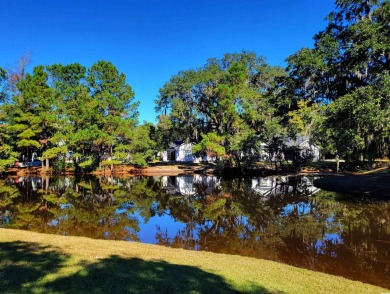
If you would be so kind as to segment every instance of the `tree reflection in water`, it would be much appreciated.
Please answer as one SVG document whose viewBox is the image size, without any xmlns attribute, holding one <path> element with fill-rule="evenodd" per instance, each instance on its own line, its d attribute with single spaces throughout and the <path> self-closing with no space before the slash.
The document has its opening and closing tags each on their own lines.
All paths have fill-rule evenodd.
<svg viewBox="0 0 390 294">
<path fill-rule="evenodd" d="M 50 233 L 98 238 L 150 242 L 167 246 L 242 255 L 275 260 L 298 266 L 345 276 L 390 288 L 390 203 L 371 200 L 366 197 L 350 197 L 318 190 L 311 185 L 311 179 L 304 177 L 280 177 L 225 180 L 217 177 L 195 175 L 179 177 L 133 177 L 124 179 L 91 177 L 80 179 L 66 177 L 48 178 L 7 179 L 0 181 L 0 226 Z"/>
</svg>

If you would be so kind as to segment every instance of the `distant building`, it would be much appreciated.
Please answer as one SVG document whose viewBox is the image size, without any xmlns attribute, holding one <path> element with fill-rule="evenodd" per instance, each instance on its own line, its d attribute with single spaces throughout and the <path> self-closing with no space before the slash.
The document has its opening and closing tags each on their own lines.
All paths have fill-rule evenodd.
<svg viewBox="0 0 390 294">
<path fill-rule="evenodd" d="M 295 140 L 291 139 L 288 139 L 285 143 L 287 147 L 295 147 L 299 148 L 300 155 L 303 157 L 311 157 L 313 161 L 319 161 L 320 159 L 320 147 L 315 144 L 312 139 L 311 141 L 307 136 L 298 136 Z"/>
<path fill-rule="evenodd" d="M 195 156 L 192 151 L 193 143 L 184 143 L 181 141 L 176 141 L 175 143 L 171 143 L 168 149 L 160 153 L 161 158 L 163 162 L 193 162 L 197 163 L 202 162 L 215 162 L 217 158 L 215 153 L 211 152 L 207 152 L 200 156 Z"/>
<path fill-rule="evenodd" d="M 178 142 L 171 143 L 168 149 L 167 149 L 161 153 L 161 157 L 163 162 L 195 162 L 194 157 L 192 153 L 192 148 L 193 144 L 191 143 L 184 143 L 180 141 L 176 141 Z"/>
<path fill-rule="evenodd" d="M 217 154 L 213 152 L 205 152 L 199 156 L 192 153 L 193 143 L 184 143 L 181 141 L 177 141 L 170 144 L 166 150 L 160 153 L 161 158 L 163 162 L 192 162 L 196 163 L 203 162 L 217 162 Z M 289 138 L 284 141 L 284 145 L 288 147 L 296 147 L 302 157 L 309 158 L 309 157 L 314 161 L 320 160 L 320 148 L 311 140 L 307 137 L 303 136 L 299 136 L 295 139 Z M 284 154 L 280 153 L 281 154 L 269 154 L 265 143 L 261 143 L 260 151 L 252 151 L 246 155 L 242 152 L 241 157 L 250 156 L 255 156 L 254 152 L 258 152 L 257 157 L 261 160 L 267 161 L 268 160 L 275 161 L 278 155 L 284 160 Z"/>
</svg>

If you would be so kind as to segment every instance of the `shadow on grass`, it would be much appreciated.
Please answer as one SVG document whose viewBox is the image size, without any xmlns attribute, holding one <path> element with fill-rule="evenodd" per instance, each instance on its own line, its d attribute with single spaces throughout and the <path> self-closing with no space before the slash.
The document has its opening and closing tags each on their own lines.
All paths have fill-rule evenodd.
<svg viewBox="0 0 390 294">
<path fill-rule="evenodd" d="M 7 242 L 5 243 L 0 243 L 0 293 L 18 293 L 22 292 L 27 293 L 31 293 L 28 289 L 32 283 L 45 276 L 60 269 L 68 258 L 68 256 L 59 253 L 59 252 L 55 247 L 45 246 L 36 243 L 14 242 Z"/>
<path fill-rule="evenodd" d="M 86 266 L 79 272 L 71 276 L 56 280 L 52 283 L 47 285 L 47 290 L 51 292 L 91 293 L 195 293 L 243 293 L 234 289 L 229 285 L 220 277 L 211 273 L 206 272 L 194 267 L 170 264 L 165 262 L 157 261 L 146 261 L 136 258 L 126 259 L 116 256 L 112 256 Z M 255 285 L 246 293 L 269 293 L 265 288 Z"/>
<path fill-rule="evenodd" d="M 60 277 L 53 281 L 46 281 L 42 280 L 48 273 L 54 273 L 64 266 L 64 262 L 70 257 L 62 254 L 54 247 L 45 247 L 32 243 L 14 242 L 16 243 L 0 243 L 0 293 L 34 293 L 38 290 L 48 293 L 271 293 L 265 288 L 258 285 L 248 285 L 247 291 L 239 291 L 231 286 L 220 276 L 207 272 L 195 267 L 176 265 L 160 261 L 147 261 L 136 258 L 124 258 L 117 256 L 113 256 L 90 263 L 83 262 L 81 270 L 68 276 Z M 40 279 L 39 288 L 36 282 Z"/>
</svg>

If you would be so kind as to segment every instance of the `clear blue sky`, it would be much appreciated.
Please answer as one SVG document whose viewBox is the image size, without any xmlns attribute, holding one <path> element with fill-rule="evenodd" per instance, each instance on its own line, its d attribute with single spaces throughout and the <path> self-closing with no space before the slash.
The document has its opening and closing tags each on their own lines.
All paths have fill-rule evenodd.
<svg viewBox="0 0 390 294">
<path fill-rule="evenodd" d="M 0 0 L 1 38 L 0 68 L 14 65 L 21 56 L 27 52 L 32 52 L 32 67 L 40 64 L 47 65 L 55 63 L 66 64 L 76 62 L 88 67 L 98 60 L 109 60 L 122 72 L 126 74 L 128 83 L 132 86 L 136 94 L 136 100 L 140 101 L 140 120 L 155 121 L 154 104 L 159 89 L 169 78 L 180 70 L 201 67 L 209 57 L 220 57 L 224 54 L 249 50 L 266 57 L 268 64 L 285 66 L 284 59 L 303 47 L 311 47 L 313 43 L 312 36 L 326 26 L 325 18 L 334 8 L 334 0 L 243 0 L 239 1 L 223 0 L 137 0 L 94 0 L 62 1 Z"/>
</svg>

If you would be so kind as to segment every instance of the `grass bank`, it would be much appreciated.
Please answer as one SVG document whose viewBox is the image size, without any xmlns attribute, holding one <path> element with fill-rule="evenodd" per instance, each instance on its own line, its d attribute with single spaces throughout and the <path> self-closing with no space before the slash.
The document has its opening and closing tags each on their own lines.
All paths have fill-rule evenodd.
<svg viewBox="0 0 390 294">
<path fill-rule="evenodd" d="M 120 241 L 93 240 L 87 238 L 49 235 L 17 230 L 0 229 L 0 293 L 7 293 L 379 293 L 386 292 L 385 289 L 351 280 L 298 268 L 269 261 L 237 256 L 166 248 L 159 246 Z"/>
</svg>

